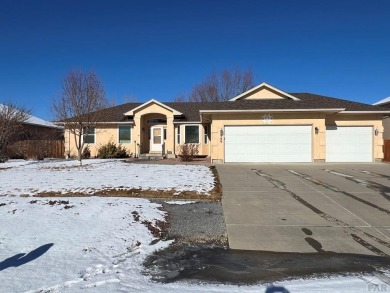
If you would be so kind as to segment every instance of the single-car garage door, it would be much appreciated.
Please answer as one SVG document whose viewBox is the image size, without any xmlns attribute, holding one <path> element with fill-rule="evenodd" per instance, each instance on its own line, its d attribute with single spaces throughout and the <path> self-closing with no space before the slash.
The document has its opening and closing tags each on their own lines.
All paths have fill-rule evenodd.
<svg viewBox="0 0 390 293">
<path fill-rule="evenodd" d="M 225 126 L 225 162 L 312 162 L 312 126 Z"/>
<path fill-rule="evenodd" d="M 349 127 L 327 126 L 326 129 L 326 162 L 373 162 L 373 144 L 372 127 Z"/>
</svg>

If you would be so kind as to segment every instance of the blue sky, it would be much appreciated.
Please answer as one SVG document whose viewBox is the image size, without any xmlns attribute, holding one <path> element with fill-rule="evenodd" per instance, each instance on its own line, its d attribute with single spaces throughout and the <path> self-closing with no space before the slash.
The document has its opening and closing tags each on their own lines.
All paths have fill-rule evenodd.
<svg viewBox="0 0 390 293">
<path fill-rule="evenodd" d="M 103 82 L 109 99 L 114 99 L 117 104 L 125 103 L 125 97 L 136 99 L 139 103 L 155 98 L 161 101 L 172 101 L 177 94 L 189 92 L 194 84 L 200 82 L 211 72 L 236 66 L 242 69 L 252 68 L 257 83 L 265 81 L 287 92 L 308 92 L 343 98 L 371 104 L 390 95 L 390 0 L 290 1 L 228 1 L 131 1 L 21 0 L 1 0 L 0 12 L 0 102 L 10 100 L 31 108 L 33 114 L 45 119 L 52 119 L 50 108 L 53 97 L 60 93 L 62 80 L 71 69 L 94 70 Z"/>
</svg>

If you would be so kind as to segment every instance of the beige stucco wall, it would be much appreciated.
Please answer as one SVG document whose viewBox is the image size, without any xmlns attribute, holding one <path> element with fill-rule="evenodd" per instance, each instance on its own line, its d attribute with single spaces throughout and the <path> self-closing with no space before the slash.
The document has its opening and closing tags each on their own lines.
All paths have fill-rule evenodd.
<svg viewBox="0 0 390 293">
<path fill-rule="evenodd" d="M 272 120 L 270 124 L 263 121 L 263 117 L 264 113 L 253 113 L 251 114 L 213 114 L 211 130 L 212 131 L 211 156 L 212 161 L 224 161 L 224 137 L 220 137 L 220 130 L 224 130 L 224 126 L 245 125 L 312 125 L 313 129 L 312 134 L 312 161 L 325 161 L 326 157 L 326 125 L 351 126 L 371 126 L 379 132 L 377 136 L 373 136 L 373 149 L 374 159 L 383 159 L 383 140 L 382 136 L 383 130 L 381 115 L 327 115 L 324 113 L 266 113 L 272 115 Z M 317 126 L 320 132 L 316 135 L 314 130 Z"/>
<path fill-rule="evenodd" d="M 383 134 L 383 138 L 386 140 L 390 140 L 390 118 L 386 118 L 384 119 L 383 120 L 383 125 L 384 129 Z"/>
<path fill-rule="evenodd" d="M 91 157 L 97 157 L 98 149 L 103 145 L 107 144 L 108 142 L 112 142 L 119 145 L 119 135 L 118 124 L 108 124 L 106 125 L 98 125 L 95 130 L 95 144 L 84 144 L 89 146 L 91 153 Z M 65 130 L 65 154 L 69 153 L 71 157 L 77 157 L 77 150 L 75 144 L 74 135 L 69 132 L 69 130 Z M 132 143 L 122 143 L 122 146 L 125 147 L 129 154 L 135 154 L 135 146 L 133 140 L 133 127 L 131 130 L 131 139 Z M 125 125 L 124 123 L 119 125 Z M 130 124 L 127 125 L 131 126 Z"/>
<path fill-rule="evenodd" d="M 251 100 L 268 99 L 266 100 L 273 99 L 284 99 L 284 97 L 279 93 L 275 92 L 270 89 L 266 88 L 263 88 L 258 91 L 253 93 L 251 93 L 247 96 L 245 96 L 242 98 L 241 99 Z"/>
</svg>

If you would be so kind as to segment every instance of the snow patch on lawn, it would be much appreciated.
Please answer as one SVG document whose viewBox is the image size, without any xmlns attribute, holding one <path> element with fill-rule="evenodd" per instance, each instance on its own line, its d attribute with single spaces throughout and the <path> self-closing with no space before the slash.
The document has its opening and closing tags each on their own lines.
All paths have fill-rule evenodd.
<svg viewBox="0 0 390 293">
<path fill-rule="evenodd" d="M 214 187 L 214 176 L 208 167 L 199 165 L 180 165 L 136 164 L 128 163 L 118 160 L 83 160 L 83 166 L 79 166 L 77 161 L 67 161 L 48 161 L 31 163 L 22 165 L 10 165 L 12 168 L 2 170 L 0 180 L 0 196 L 21 195 L 33 195 L 44 192 L 53 192 L 62 194 L 71 193 L 80 193 L 91 194 L 95 193 L 99 190 L 110 189 L 119 189 L 168 190 L 175 190 L 176 192 L 191 191 L 206 195 L 209 194 Z"/>
<path fill-rule="evenodd" d="M 197 203 L 197 201 L 166 201 L 165 203 L 173 205 L 181 205 L 190 204 Z"/>
</svg>

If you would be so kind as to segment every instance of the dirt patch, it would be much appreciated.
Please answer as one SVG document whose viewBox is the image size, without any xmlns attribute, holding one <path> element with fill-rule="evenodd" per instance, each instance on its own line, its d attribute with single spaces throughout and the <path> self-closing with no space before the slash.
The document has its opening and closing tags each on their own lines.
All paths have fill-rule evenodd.
<svg viewBox="0 0 390 293">
<path fill-rule="evenodd" d="M 176 191 L 175 189 L 167 190 L 156 190 L 146 189 L 132 188 L 128 189 L 116 188 L 109 188 L 95 191 L 90 193 L 70 192 L 63 193 L 55 192 L 41 192 L 32 196 L 35 197 L 89 197 L 93 196 L 104 197 L 123 197 L 146 198 L 155 198 L 178 199 L 189 199 L 212 200 L 219 201 L 221 198 L 221 188 L 220 183 L 213 188 L 210 194 L 199 193 L 194 191 Z"/>
<path fill-rule="evenodd" d="M 140 218 L 140 216 L 138 212 L 136 211 L 134 211 L 130 214 L 132 214 L 135 221 L 138 222 Z"/>
<path fill-rule="evenodd" d="M 157 164 L 186 165 L 203 165 L 210 166 L 211 164 L 211 158 L 209 157 L 204 157 L 206 158 L 201 157 L 197 157 L 193 159 L 193 161 L 186 162 L 182 161 L 178 158 L 155 159 L 144 159 L 130 158 L 125 161 L 126 162 L 130 163 L 147 164 Z"/>
<path fill-rule="evenodd" d="M 168 225 L 166 221 L 156 221 L 156 223 L 154 225 L 151 221 L 145 220 L 141 222 L 141 223 L 146 226 L 153 236 L 160 239 L 166 239 L 166 238 L 168 234 Z"/>
<path fill-rule="evenodd" d="M 65 200 L 51 200 L 47 202 L 47 204 L 52 206 L 57 205 L 63 205 L 61 204 L 68 205 L 69 203 L 69 201 Z"/>
<path fill-rule="evenodd" d="M 222 196 L 222 184 L 221 184 L 219 175 L 216 167 L 215 166 L 211 166 L 209 167 L 214 176 L 214 187 L 211 192 L 212 198 L 212 199 L 217 200 L 221 200 Z"/>
</svg>

